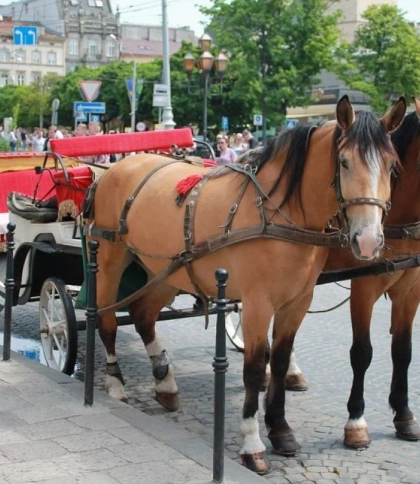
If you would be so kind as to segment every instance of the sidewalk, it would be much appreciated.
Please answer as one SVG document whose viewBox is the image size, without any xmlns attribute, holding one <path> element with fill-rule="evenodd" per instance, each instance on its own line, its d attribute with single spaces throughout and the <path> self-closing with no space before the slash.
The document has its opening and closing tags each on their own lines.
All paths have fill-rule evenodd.
<svg viewBox="0 0 420 484">
<path fill-rule="evenodd" d="M 110 398 L 103 392 L 95 391 L 93 407 L 84 407 L 84 387 L 83 383 L 12 352 L 10 362 L 0 361 L 0 484 L 23 484 L 35 482 L 39 484 L 129 484 L 177 484 L 203 484 L 212 482 L 213 451 L 206 443 L 188 432 L 179 430 L 175 425 L 149 416 L 130 406 Z M 225 483 L 230 484 L 260 484 L 268 482 L 225 456 Z"/>
</svg>

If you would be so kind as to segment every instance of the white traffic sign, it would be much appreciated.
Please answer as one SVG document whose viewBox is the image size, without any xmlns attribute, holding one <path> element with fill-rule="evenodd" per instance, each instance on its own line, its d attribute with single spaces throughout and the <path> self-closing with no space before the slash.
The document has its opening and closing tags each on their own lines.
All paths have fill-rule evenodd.
<svg viewBox="0 0 420 484">
<path fill-rule="evenodd" d="M 138 122 L 136 125 L 136 130 L 139 131 L 144 131 L 146 130 L 146 126 L 144 122 Z"/>
<path fill-rule="evenodd" d="M 296 127 L 299 123 L 297 119 L 286 119 L 285 122 L 285 126 L 288 128 L 292 128 Z"/>
<path fill-rule="evenodd" d="M 256 126 L 262 126 L 263 124 L 263 116 L 260 114 L 255 114 L 253 118 L 253 124 Z"/>
<path fill-rule="evenodd" d="M 94 101 L 98 96 L 100 87 L 101 87 L 101 81 L 80 81 L 80 87 L 85 98 L 88 102 Z"/>
<path fill-rule="evenodd" d="M 169 93 L 168 86 L 164 84 L 154 84 L 153 97 L 153 107 L 167 107 L 169 103 Z"/>
</svg>

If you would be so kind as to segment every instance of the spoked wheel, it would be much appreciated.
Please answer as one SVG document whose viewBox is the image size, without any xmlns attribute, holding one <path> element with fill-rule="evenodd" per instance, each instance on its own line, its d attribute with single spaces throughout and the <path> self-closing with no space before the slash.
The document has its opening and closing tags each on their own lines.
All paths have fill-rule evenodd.
<svg viewBox="0 0 420 484">
<path fill-rule="evenodd" d="M 242 304 L 238 302 L 237 306 L 237 310 L 226 313 L 225 322 L 226 334 L 231 342 L 238 351 L 243 352 L 244 350 L 244 343 L 242 329 Z"/>
<path fill-rule="evenodd" d="M 39 312 L 41 342 L 47 365 L 50 367 L 69 375 L 73 373 L 76 361 L 78 340 L 76 317 L 71 297 L 66 291 L 64 282 L 60 279 L 56 278 L 47 278 L 41 288 Z"/>
</svg>

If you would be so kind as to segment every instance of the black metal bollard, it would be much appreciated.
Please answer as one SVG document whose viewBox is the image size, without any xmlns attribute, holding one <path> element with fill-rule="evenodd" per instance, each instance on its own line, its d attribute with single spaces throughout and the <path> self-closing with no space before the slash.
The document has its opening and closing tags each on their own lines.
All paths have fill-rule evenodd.
<svg viewBox="0 0 420 484">
<path fill-rule="evenodd" d="M 11 342 L 11 330 L 12 316 L 13 296 L 15 284 L 14 277 L 13 262 L 15 244 L 14 239 L 14 232 L 17 226 L 13 223 L 8 223 L 7 228 L 7 239 L 6 248 L 7 252 L 6 267 L 5 292 L 4 321 L 3 357 L 4 362 L 10 360 Z"/>
<path fill-rule="evenodd" d="M 228 272 L 223 269 L 217 269 L 216 274 L 218 292 L 216 301 L 217 311 L 216 342 L 215 355 L 213 365 L 215 375 L 214 406 L 214 433 L 213 456 L 213 483 L 222 483 L 224 478 L 224 449 L 225 427 L 225 374 L 229 365 L 226 353 L 225 317 L 227 301 L 226 298 L 226 282 L 228 278 Z"/>
<path fill-rule="evenodd" d="M 88 244 L 89 250 L 88 275 L 87 307 L 86 310 L 86 346 L 85 369 L 85 400 L 84 402 L 86 406 L 93 406 L 94 382 L 95 345 L 95 335 L 98 313 L 96 297 L 97 299 L 96 273 L 98 272 L 97 255 L 99 244 L 97 241 L 89 241 Z"/>
</svg>

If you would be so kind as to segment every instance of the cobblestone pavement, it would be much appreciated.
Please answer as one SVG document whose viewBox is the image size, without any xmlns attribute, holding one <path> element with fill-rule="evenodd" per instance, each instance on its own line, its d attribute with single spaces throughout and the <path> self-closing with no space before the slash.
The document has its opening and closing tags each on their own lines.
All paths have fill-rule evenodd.
<svg viewBox="0 0 420 484">
<path fill-rule="evenodd" d="M 308 314 L 297 336 L 296 347 L 298 362 L 309 382 L 309 390 L 303 393 L 291 392 L 287 393 L 286 416 L 301 446 L 301 452 L 294 458 L 269 455 L 274 470 L 265 478 L 273 484 L 314 482 L 361 483 L 420 483 L 420 442 L 404 442 L 396 439 L 392 422 L 393 415 L 387 404 L 391 374 L 389 322 L 390 302 L 382 298 L 375 308 L 372 327 L 372 341 L 374 348 L 374 357 L 366 378 L 366 417 L 373 442 L 368 449 L 358 452 L 346 449 L 342 446 L 343 428 L 347 418 L 346 404 L 352 378 L 349 357 L 351 334 L 347 303 L 332 312 L 321 314 Z M 169 413 L 162 409 L 154 399 L 150 364 L 142 343 L 132 326 L 119 327 L 117 346 L 119 359 L 131 405 L 158 419 L 167 419 L 212 444 L 213 434 L 213 387 L 214 375 L 212 369 L 215 335 L 215 320 L 213 316 L 208 331 L 204 330 L 204 323 L 201 318 L 184 319 L 176 321 L 158 322 L 157 331 L 173 362 L 181 399 L 181 407 L 177 412 Z M 226 450 L 230 458 L 240 462 L 238 453 L 241 445 L 239 426 L 244 393 L 242 381 L 242 356 L 228 343 L 229 368 L 226 378 Z M 37 305 L 32 303 L 14 310 L 14 335 L 37 339 Z M 409 376 L 411 409 L 416 413 L 420 413 L 420 334 L 415 326 L 413 342 L 413 356 Z M 317 286 L 312 310 L 332 307 L 349 295 L 348 290 L 337 285 Z M 104 353 L 98 337 L 96 348 L 96 386 L 102 386 L 104 379 Z M 79 332 L 79 358 L 82 366 L 84 356 L 85 332 Z M 262 411 L 260 415 L 261 433 L 269 451 L 271 447 L 265 433 Z M 187 296 L 177 297 L 177 305 L 190 305 Z"/>
</svg>

